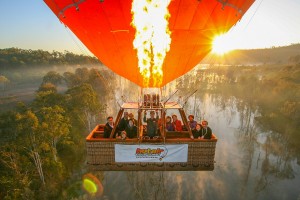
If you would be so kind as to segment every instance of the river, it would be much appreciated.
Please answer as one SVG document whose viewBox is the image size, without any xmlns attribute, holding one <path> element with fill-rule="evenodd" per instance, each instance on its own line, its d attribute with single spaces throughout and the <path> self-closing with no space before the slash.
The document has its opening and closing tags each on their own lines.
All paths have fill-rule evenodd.
<svg viewBox="0 0 300 200">
<path fill-rule="evenodd" d="M 215 169 L 211 171 L 150 172 L 145 171 L 139 172 L 103 172 L 101 180 L 104 190 L 101 199 L 210 199 L 214 200 L 219 199 L 300 199 L 300 156 L 292 156 L 293 149 L 290 149 L 289 144 L 286 139 L 279 133 L 275 133 L 269 130 L 263 130 L 255 121 L 255 117 L 259 116 L 258 111 L 248 107 L 233 97 L 225 99 L 216 95 L 205 94 L 201 95 L 197 93 L 189 99 L 185 107 L 186 114 L 195 114 L 196 120 L 206 119 L 218 139 L 215 158 Z"/>
</svg>

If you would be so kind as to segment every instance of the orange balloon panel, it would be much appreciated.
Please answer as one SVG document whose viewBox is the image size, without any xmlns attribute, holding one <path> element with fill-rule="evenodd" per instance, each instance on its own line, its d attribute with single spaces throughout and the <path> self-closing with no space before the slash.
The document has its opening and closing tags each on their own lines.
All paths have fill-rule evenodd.
<svg viewBox="0 0 300 200">
<path fill-rule="evenodd" d="M 135 37 L 135 30 L 131 25 L 132 17 L 131 8 L 132 0 L 44 0 L 59 19 L 62 22 L 73 32 L 98 59 L 114 72 L 122 76 L 143 87 L 143 78 L 139 71 L 137 53 L 133 46 L 133 41 Z M 170 13 L 169 24 L 169 28 L 171 32 L 171 43 L 163 64 L 163 81 L 161 87 L 189 71 L 199 63 L 212 49 L 212 41 L 215 36 L 228 31 L 239 20 L 252 4 L 255 0 L 171 0 L 168 8 Z M 151 81 L 149 87 L 153 86 Z"/>
</svg>

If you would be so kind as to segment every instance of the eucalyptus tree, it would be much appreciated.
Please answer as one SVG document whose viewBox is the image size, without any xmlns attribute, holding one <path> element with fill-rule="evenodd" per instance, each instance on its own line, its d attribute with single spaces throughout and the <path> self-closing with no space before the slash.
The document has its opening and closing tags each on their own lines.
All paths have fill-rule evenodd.
<svg viewBox="0 0 300 200">
<path fill-rule="evenodd" d="M 5 89 L 8 83 L 10 82 L 9 79 L 2 75 L 0 75 L 0 85 L 2 85 L 2 89 L 3 95 L 5 90 Z"/>
<path fill-rule="evenodd" d="M 45 92 L 50 91 L 54 93 L 57 93 L 57 88 L 53 83 L 47 82 L 46 83 L 42 83 L 39 88 L 37 92 Z"/>
<path fill-rule="evenodd" d="M 72 88 L 67 91 L 66 94 L 67 95 L 66 100 L 68 108 L 72 114 L 77 117 L 76 118 L 80 123 L 84 125 L 87 131 L 91 131 L 93 126 L 96 122 L 97 117 L 102 111 L 103 113 L 104 108 L 102 104 L 100 104 L 97 93 L 95 92 L 90 84 L 84 83 L 84 84 Z"/>
<path fill-rule="evenodd" d="M 81 84 L 81 80 L 80 77 L 79 77 L 73 73 L 71 72 L 66 72 L 63 74 L 64 80 L 66 83 L 69 89 L 70 88 L 77 86 Z"/>
<path fill-rule="evenodd" d="M 43 83 L 51 83 L 56 86 L 59 84 L 61 84 L 63 80 L 63 76 L 62 76 L 57 72 L 53 71 L 49 71 L 43 78 Z"/>
<path fill-rule="evenodd" d="M 89 78 L 89 70 L 85 67 L 81 68 L 77 68 L 75 71 L 75 75 L 80 79 L 82 83 L 87 82 L 88 82 Z"/>
<path fill-rule="evenodd" d="M 57 162 L 58 161 L 57 156 L 57 143 L 69 134 L 69 130 L 70 126 L 69 118 L 65 116 L 65 110 L 61 107 L 56 105 L 52 107 L 43 107 L 39 112 L 41 116 L 41 125 L 40 134 L 42 134 L 47 140 L 50 145 L 54 160 Z"/>
<path fill-rule="evenodd" d="M 61 94 L 56 92 L 56 87 L 51 87 L 54 85 L 48 84 L 43 84 L 39 89 L 36 94 L 36 98 L 34 100 L 31 105 L 34 110 L 39 110 L 44 107 L 51 107 L 57 105 L 61 106 L 62 108 L 65 104 L 65 95 Z"/>
<path fill-rule="evenodd" d="M 0 199 L 34 199 L 34 195 L 33 191 L 30 187 L 33 179 L 32 175 L 36 173 L 32 173 L 32 166 L 30 162 L 28 162 L 28 158 L 22 154 L 18 145 L 8 142 L 0 146 Z"/>
<path fill-rule="evenodd" d="M 35 114 L 32 111 L 28 110 L 23 114 L 17 113 L 16 117 L 18 122 L 17 127 L 16 127 L 18 131 L 18 137 L 17 137 L 19 146 L 24 148 L 30 157 L 31 157 L 38 172 L 41 181 L 45 186 L 45 181 L 43 169 L 40 154 L 41 149 L 41 145 L 43 142 L 43 138 L 39 133 L 39 121 Z"/>
</svg>

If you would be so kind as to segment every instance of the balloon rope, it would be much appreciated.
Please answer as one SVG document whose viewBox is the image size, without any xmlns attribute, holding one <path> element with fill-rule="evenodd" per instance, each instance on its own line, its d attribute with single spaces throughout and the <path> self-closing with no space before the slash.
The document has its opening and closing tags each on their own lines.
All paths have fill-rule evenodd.
<svg viewBox="0 0 300 200">
<path fill-rule="evenodd" d="M 250 19 L 245 28 L 246 29 L 250 23 L 257 12 L 263 1 L 264 0 L 261 0 L 261 1 L 253 14 Z"/>
<path fill-rule="evenodd" d="M 68 28 L 69 27 L 66 27 L 66 31 L 72 40 L 81 52 L 83 55 L 89 56 L 89 55 L 88 51 L 87 51 L 85 46 L 80 42 L 80 43 L 77 42 L 73 34 Z"/>
</svg>

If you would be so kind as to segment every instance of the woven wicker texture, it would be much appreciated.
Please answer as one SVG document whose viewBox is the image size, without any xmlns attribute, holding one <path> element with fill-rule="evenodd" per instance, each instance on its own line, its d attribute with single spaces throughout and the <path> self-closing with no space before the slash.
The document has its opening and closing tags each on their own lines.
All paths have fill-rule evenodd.
<svg viewBox="0 0 300 200">
<path fill-rule="evenodd" d="M 208 141 L 190 140 L 181 140 L 167 140 L 165 144 L 188 144 L 188 163 L 116 163 L 115 160 L 114 144 L 120 144 L 133 145 L 139 144 L 137 140 L 126 141 L 116 140 L 106 140 L 88 141 L 86 142 L 87 156 L 87 163 L 91 169 L 95 170 L 112 171 L 141 171 L 165 171 L 163 170 L 172 171 L 178 171 L 201 170 L 214 170 L 214 160 L 216 144 L 217 140 L 216 139 Z M 141 144 L 161 144 L 163 143 L 157 142 L 149 142 L 145 141 Z"/>
</svg>

